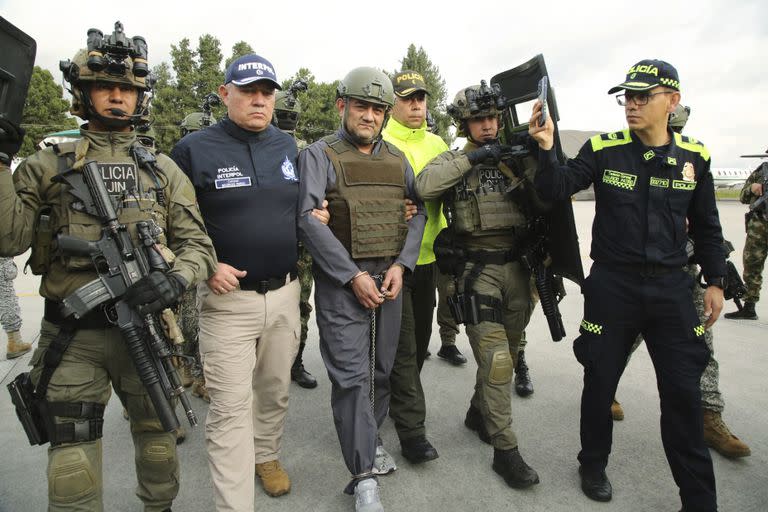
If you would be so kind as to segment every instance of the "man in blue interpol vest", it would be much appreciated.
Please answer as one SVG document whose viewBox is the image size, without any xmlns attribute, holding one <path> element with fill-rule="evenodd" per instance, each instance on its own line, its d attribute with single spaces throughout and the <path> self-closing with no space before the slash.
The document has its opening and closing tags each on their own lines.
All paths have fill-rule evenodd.
<svg viewBox="0 0 768 512">
<path fill-rule="evenodd" d="M 254 511 L 254 469 L 266 493 L 275 497 L 290 492 L 290 479 L 278 460 L 289 394 L 290 368 L 298 350 L 300 329 L 299 300 L 300 288 L 296 272 L 297 253 L 296 216 L 299 182 L 296 170 L 297 148 L 293 138 L 271 124 L 275 100 L 275 90 L 280 88 L 272 63 L 252 53 L 233 61 L 218 92 L 227 108 L 227 116 L 217 124 L 184 137 L 172 151 L 172 157 L 193 182 L 203 217 L 217 254 L 218 271 L 198 288 L 200 298 L 199 343 L 205 378 L 211 401 L 206 423 L 206 441 L 217 511 Z"/>
</svg>

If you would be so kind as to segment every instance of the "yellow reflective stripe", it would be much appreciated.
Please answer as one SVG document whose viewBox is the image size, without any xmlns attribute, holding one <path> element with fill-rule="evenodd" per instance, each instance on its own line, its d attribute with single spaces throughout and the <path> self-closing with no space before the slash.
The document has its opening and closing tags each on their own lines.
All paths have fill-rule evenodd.
<svg viewBox="0 0 768 512">
<path fill-rule="evenodd" d="M 596 152 L 606 148 L 623 145 L 631 143 L 631 137 L 628 129 L 617 132 L 607 134 L 608 140 L 604 140 L 602 135 L 597 135 L 590 138 L 590 140 L 593 152 Z M 618 134 L 623 134 L 622 138 L 618 138 Z"/>
<path fill-rule="evenodd" d="M 674 136 L 676 145 L 683 149 L 696 153 L 700 154 L 702 158 L 706 161 L 710 161 L 710 154 L 707 148 L 702 144 L 695 139 L 689 138 L 686 142 L 681 134 L 675 133 L 674 132 Z"/>
<path fill-rule="evenodd" d="M 699 325 L 694 328 L 694 332 L 697 337 L 700 337 L 704 335 L 705 333 L 705 328 L 703 325 Z"/>
</svg>

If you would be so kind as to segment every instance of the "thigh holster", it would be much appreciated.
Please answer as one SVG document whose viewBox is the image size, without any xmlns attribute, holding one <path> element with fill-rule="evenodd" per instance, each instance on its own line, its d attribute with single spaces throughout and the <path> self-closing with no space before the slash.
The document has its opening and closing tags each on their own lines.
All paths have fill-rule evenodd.
<svg viewBox="0 0 768 512">
<path fill-rule="evenodd" d="M 65 443 L 73 443 L 93 441 L 102 437 L 103 417 L 105 405 L 93 402 L 50 402 L 41 399 L 38 404 L 40 415 L 44 421 L 51 446 L 56 446 Z M 73 418 L 60 423 L 55 423 L 55 417 Z"/>
</svg>

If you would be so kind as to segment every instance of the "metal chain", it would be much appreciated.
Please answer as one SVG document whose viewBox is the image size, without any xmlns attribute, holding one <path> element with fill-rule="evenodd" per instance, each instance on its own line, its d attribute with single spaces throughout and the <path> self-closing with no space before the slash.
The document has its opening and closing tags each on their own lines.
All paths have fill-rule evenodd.
<svg viewBox="0 0 768 512">
<path fill-rule="evenodd" d="M 370 350 L 369 348 L 370 359 L 369 363 L 370 369 L 370 397 L 371 409 L 375 414 L 375 376 L 376 354 L 376 314 L 377 308 L 371 310 L 370 315 Z M 371 276 L 379 288 L 384 276 L 380 274 L 372 275 Z"/>
</svg>

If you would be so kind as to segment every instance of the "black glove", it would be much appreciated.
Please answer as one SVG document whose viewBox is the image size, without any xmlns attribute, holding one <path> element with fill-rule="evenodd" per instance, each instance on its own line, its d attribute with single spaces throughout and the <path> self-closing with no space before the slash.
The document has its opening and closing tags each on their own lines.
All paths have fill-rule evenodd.
<svg viewBox="0 0 768 512">
<path fill-rule="evenodd" d="M 25 130 L 0 114 L 0 153 L 5 155 L 0 158 L 6 165 L 10 165 L 12 158 L 19 150 L 23 142 Z"/>
<path fill-rule="evenodd" d="M 179 274 L 169 274 L 159 271 L 153 271 L 129 287 L 124 296 L 125 302 L 136 309 L 141 314 L 156 313 L 176 303 L 188 285 Z"/>
<path fill-rule="evenodd" d="M 496 142 L 486 144 L 466 153 L 466 155 L 469 160 L 470 164 L 475 165 L 479 163 L 488 161 L 494 164 L 498 163 L 505 154 L 509 154 L 512 150 L 510 146 L 502 145 Z"/>
</svg>

